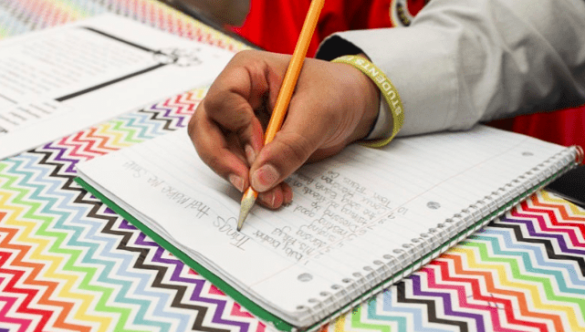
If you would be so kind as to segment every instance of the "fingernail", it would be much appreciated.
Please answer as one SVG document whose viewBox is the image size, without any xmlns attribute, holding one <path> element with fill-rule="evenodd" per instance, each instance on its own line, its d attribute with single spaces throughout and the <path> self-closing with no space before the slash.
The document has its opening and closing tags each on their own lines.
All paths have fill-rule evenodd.
<svg viewBox="0 0 585 332">
<path fill-rule="evenodd" d="M 275 200 L 276 196 L 273 191 L 269 193 L 260 195 L 260 199 L 264 202 L 263 203 L 269 207 L 274 207 Z"/>
<path fill-rule="evenodd" d="M 244 184 L 243 179 L 240 177 L 234 174 L 232 174 L 228 176 L 230 183 L 235 187 L 241 192 L 243 192 L 244 188 L 243 189 Z"/>
<path fill-rule="evenodd" d="M 253 188 L 258 191 L 263 192 L 269 189 L 275 185 L 280 176 L 278 171 L 270 164 L 266 164 L 255 171 L 251 179 L 251 183 Z"/>
<path fill-rule="evenodd" d="M 247 160 L 250 166 L 251 165 L 252 165 L 256 157 L 256 155 L 254 150 L 249 144 L 245 146 L 245 152 Z"/>
<path fill-rule="evenodd" d="M 293 194 L 291 190 L 284 190 L 283 192 L 283 196 L 284 204 L 288 205 L 289 204 L 291 203 L 293 198 Z"/>
</svg>

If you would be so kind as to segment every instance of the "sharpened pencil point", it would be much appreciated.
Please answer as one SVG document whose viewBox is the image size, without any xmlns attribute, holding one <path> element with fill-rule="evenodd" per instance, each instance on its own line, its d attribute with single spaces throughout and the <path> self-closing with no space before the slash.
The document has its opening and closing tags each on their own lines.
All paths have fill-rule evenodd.
<svg viewBox="0 0 585 332">
<path fill-rule="evenodd" d="M 250 211 L 254 205 L 257 197 L 257 193 L 253 190 L 250 187 L 244 194 L 242 198 L 240 212 L 238 220 L 237 229 L 239 232 L 243 226 L 244 222 Z"/>
</svg>

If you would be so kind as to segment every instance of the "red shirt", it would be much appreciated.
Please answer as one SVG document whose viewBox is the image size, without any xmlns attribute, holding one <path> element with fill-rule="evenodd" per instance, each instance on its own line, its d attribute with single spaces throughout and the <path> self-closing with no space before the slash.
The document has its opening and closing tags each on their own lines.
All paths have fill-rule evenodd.
<svg viewBox="0 0 585 332">
<path fill-rule="evenodd" d="M 398 26 L 407 26 L 412 18 L 424 7 L 428 0 L 327 0 L 321 13 L 319 22 L 309 48 L 308 55 L 313 56 L 322 40 L 329 35 L 336 32 L 349 30 L 383 28 Z M 251 0 L 251 9 L 242 27 L 233 29 L 239 34 L 264 49 L 272 52 L 292 54 L 311 0 Z M 548 113 L 543 113 L 521 116 L 512 119 L 496 121 L 490 124 L 498 127 L 518 132 L 567 146 L 576 144 L 585 147 L 585 105 L 581 107 Z"/>
<path fill-rule="evenodd" d="M 272 52 L 292 54 L 310 4 L 310 0 L 251 0 L 251 9 L 243 26 L 234 30 L 248 40 L 264 49 Z M 401 4 L 405 0 L 326 0 L 308 52 L 309 56 L 314 55 L 320 42 L 330 34 L 341 31 L 362 29 L 385 28 L 410 23 L 391 20 L 390 9 L 403 8 Z M 413 17 L 424 5 L 426 0 L 408 0 L 408 11 Z"/>
</svg>

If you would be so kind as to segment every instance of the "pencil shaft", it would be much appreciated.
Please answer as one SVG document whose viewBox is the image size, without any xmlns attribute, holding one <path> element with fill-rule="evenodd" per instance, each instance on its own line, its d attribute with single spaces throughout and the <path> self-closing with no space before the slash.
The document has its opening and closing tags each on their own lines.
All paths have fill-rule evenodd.
<svg viewBox="0 0 585 332">
<path fill-rule="evenodd" d="M 304 62 L 308 48 L 318 21 L 319 16 L 325 0 L 313 0 L 311 3 L 294 51 L 281 86 L 265 135 L 264 144 L 265 145 L 271 142 L 281 126 L 285 116 Z"/>
<path fill-rule="evenodd" d="M 311 4 L 305 20 L 294 51 L 285 74 L 267 129 L 264 136 L 264 145 L 271 142 L 282 125 L 299 76 L 315 29 L 318 21 L 319 16 L 325 0 L 313 0 Z M 240 230 L 250 210 L 254 204 L 257 197 L 257 194 L 252 187 L 249 187 L 243 196 L 240 211 L 240 215 L 238 221 L 238 231 Z"/>
</svg>

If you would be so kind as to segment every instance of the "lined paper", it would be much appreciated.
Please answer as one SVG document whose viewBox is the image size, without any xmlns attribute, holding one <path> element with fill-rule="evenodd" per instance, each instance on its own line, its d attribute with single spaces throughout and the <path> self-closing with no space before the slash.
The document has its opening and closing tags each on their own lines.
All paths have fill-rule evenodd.
<svg viewBox="0 0 585 332">
<path fill-rule="evenodd" d="M 531 178 L 526 172 L 545 172 L 547 163 L 563 152 L 565 148 L 531 138 L 486 127 L 479 126 L 470 131 L 462 133 L 447 133 L 398 139 L 385 148 L 371 149 L 356 145 L 350 146 L 339 155 L 322 162 L 305 166 L 287 180 L 294 192 L 293 203 L 275 212 L 255 206 L 241 234 L 235 230 L 241 194 L 207 168 L 199 159 L 185 131 L 181 130 L 79 165 L 78 171 L 84 179 L 133 215 L 220 276 L 243 291 L 248 297 L 293 322 L 299 323 L 306 313 L 306 308 L 337 293 L 343 302 L 340 290 L 355 287 L 367 289 L 366 284 L 381 281 L 374 271 L 388 261 L 388 255 L 399 258 L 408 257 L 408 245 L 424 240 L 429 231 L 465 209 L 489 204 L 491 194 L 522 177 Z"/>
</svg>

